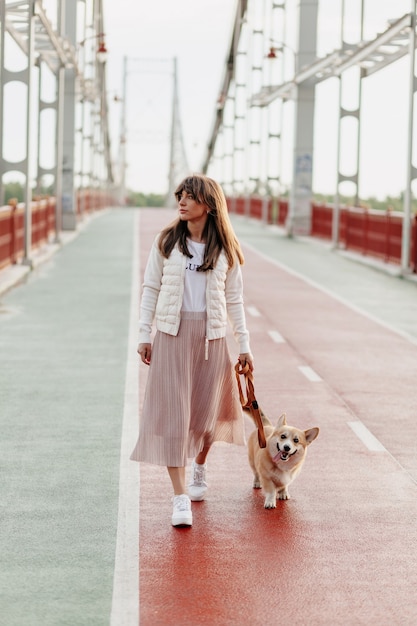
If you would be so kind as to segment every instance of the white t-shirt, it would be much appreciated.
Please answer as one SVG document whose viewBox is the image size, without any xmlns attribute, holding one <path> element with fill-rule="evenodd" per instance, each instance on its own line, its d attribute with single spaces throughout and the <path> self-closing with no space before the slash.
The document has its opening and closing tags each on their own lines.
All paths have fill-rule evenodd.
<svg viewBox="0 0 417 626">
<path fill-rule="evenodd" d="M 206 311 L 206 272 L 199 272 L 195 270 L 202 265 L 204 259 L 205 243 L 199 243 L 187 238 L 187 246 L 192 258 L 187 258 L 185 275 L 184 292 L 182 306 L 182 311 L 195 312 L 201 312 Z"/>
</svg>

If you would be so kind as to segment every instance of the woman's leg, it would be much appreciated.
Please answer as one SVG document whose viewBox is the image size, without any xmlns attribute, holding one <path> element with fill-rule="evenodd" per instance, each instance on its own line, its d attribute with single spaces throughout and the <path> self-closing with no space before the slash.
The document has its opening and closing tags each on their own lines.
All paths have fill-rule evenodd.
<svg viewBox="0 0 417 626">
<path fill-rule="evenodd" d="M 206 442 L 204 446 L 197 456 L 196 456 L 192 465 L 191 476 L 191 480 L 188 486 L 188 492 L 192 501 L 199 501 L 204 500 L 205 494 L 208 488 L 206 480 L 206 464 L 205 466 L 206 459 L 211 447 L 211 443 Z"/>
<path fill-rule="evenodd" d="M 174 495 L 180 495 L 186 493 L 185 480 L 185 467 L 168 467 L 167 469 L 171 480 L 174 491 Z"/>
<path fill-rule="evenodd" d="M 200 465 L 204 465 L 209 451 L 210 451 L 211 445 L 212 444 L 205 444 L 203 448 L 200 452 L 195 458 L 195 462 Z"/>
<path fill-rule="evenodd" d="M 172 525 L 175 526 L 192 526 L 192 520 L 191 501 L 185 490 L 185 467 L 168 467 L 168 472 L 173 486 L 174 492 L 173 504 Z"/>
</svg>

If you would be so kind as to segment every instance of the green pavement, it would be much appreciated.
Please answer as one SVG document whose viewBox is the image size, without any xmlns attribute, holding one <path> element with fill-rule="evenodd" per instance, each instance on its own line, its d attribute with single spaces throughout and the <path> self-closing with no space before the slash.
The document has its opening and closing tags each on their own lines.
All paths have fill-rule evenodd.
<svg viewBox="0 0 417 626">
<path fill-rule="evenodd" d="M 92 220 L 75 239 L 59 250 L 52 259 L 32 272 L 25 283 L 3 295 L 0 302 L 0 371 L 1 473 L 0 494 L 1 516 L 0 621 L 3 626 L 90 626 L 108 624 L 111 608 L 117 525 L 121 431 L 122 425 L 132 271 L 134 210 L 107 211 Z"/>
</svg>

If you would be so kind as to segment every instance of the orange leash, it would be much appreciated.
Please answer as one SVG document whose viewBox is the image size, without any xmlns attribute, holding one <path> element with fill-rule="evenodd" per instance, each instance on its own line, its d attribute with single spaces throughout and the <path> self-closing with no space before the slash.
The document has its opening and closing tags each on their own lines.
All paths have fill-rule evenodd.
<svg viewBox="0 0 417 626">
<path fill-rule="evenodd" d="M 262 420 L 259 409 L 258 403 L 255 396 L 253 375 L 247 363 L 243 368 L 239 360 L 235 366 L 235 370 L 241 404 L 243 408 L 248 408 L 250 411 L 253 419 L 258 429 L 258 439 L 259 445 L 262 449 L 266 447 L 266 440 Z M 246 394 L 246 400 L 243 394 L 240 378 L 242 374 L 245 380 Z"/>
</svg>

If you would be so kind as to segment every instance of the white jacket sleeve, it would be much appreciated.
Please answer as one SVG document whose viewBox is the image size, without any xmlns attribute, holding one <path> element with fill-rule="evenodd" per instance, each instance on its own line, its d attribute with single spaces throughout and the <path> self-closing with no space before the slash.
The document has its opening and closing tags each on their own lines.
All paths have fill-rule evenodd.
<svg viewBox="0 0 417 626">
<path fill-rule="evenodd" d="M 140 309 L 139 332 L 139 343 L 151 343 L 151 339 L 152 325 L 155 314 L 156 306 L 161 286 L 161 282 L 163 270 L 164 259 L 158 248 L 158 236 L 154 241 L 152 246 L 145 270 L 143 283 Z"/>
<path fill-rule="evenodd" d="M 243 301 L 243 282 L 241 268 L 240 264 L 236 262 L 233 267 L 228 270 L 226 279 L 225 288 L 226 304 L 228 316 L 230 321 L 235 339 L 239 347 L 239 354 L 250 353 L 249 333 L 246 327 L 246 322 Z"/>
</svg>

